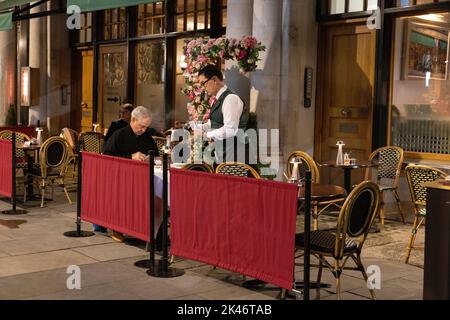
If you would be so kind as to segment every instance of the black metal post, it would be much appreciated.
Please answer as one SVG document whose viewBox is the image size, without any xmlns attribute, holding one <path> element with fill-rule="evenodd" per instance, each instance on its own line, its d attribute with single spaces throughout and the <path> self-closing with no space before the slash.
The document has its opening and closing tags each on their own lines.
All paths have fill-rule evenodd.
<svg viewBox="0 0 450 320">
<path fill-rule="evenodd" d="M 12 183 L 12 193 L 11 198 L 12 210 L 10 210 L 2 211 L 2 214 L 11 215 L 27 214 L 27 210 L 17 210 L 16 201 L 16 133 L 14 130 L 12 133 Z"/>
<path fill-rule="evenodd" d="M 76 227 L 76 231 L 70 231 L 63 233 L 67 237 L 88 237 L 96 235 L 94 232 L 86 231 L 81 231 L 81 216 L 82 194 L 82 143 L 83 142 L 79 141 L 77 147 L 77 157 L 78 161 L 77 168 L 78 172 L 77 173 L 77 212 Z"/>
<path fill-rule="evenodd" d="M 311 205 L 311 183 L 312 178 L 311 171 L 306 171 L 305 176 L 305 202 L 304 235 L 304 294 L 303 296 L 304 300 L 310 300 L 310 295 L 309 293 L 310 289 L 310 241 Z"/>
<path fill-rule="evenodd" d="M 163 213 L 162 236 L 162 243 L 163 257 L 155 267 L 148 270 L 147 274 L 151 276 L 163 278 L 168 278 L 177 277 L 182 275 L 186 272 L 184 270 L 171 267 L 169 269 L 168 246 L 168 214 L 169 210 L 168 197 L 168 179 L 169 161 L 168 154 L 164 153 L 162 158 L 163 166 Z"/>
<path fill-rule="evenodd" d="M 149 152 L 149 212 L 150 210 L 149 217 L 149 243 L 150 247 L 149 260 L 140 260 L 134 263 L 135 267 L 144 268 L 155 270 L 155 234 L 154 230 L 155 226 L 155 205 L 154 184 L 154 180 L 155 176 L 154 171 L 154 167 L 155 153 L 152 149 Z M 157 261 L 160 263 L 160 260 Z"/>
<path fill-rule="evenodd" d="M 163 161 L 163 210 L 162 243 L 162 247 L 163 251 L 162 264 L 163 272 L 168 272 L 168 156 L 165 152 L 162 157 Z"/>
</svg>

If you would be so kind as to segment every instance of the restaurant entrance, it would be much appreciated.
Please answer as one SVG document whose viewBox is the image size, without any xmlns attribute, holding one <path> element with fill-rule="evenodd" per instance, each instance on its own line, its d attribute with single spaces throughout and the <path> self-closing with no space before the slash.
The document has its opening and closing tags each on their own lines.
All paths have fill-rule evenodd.
<svg viewBox="0 0 450 320">
<path fill-rule="evenodd" d="M 127 49 L 126 45 L 113 45 L 109 46 L 100 46 L 100 52 L 99 75 L 99 83 L 98 87 L 99 91 L 98 112 L 98 122 L 101 128 L 108 128 L 110 123 L 118 118 L 119 107 L 126 102 L 127 86 L 127 66 L 128 64 Z"/>
<path fill-rule="evenodd" d="M 376 31 L 367 28 L 365 19 L 348 23 L 334 23 L 321 25 L 319 39 L 323 39 L 319 46 L 317 105 L 315 139 L 316 143 L 315 158 L 320 162 L 336 159 L 337 151 L 336 141 L 342 140 L 345 144 L 344 151 L 351 152 L 350 157 L 360 160 L 367 160 L 372 150 L 372 129 L 376 40 Z M 324 169 L 322 173 L 321 182 L 342 185 L 343 177 L 341 170 Z M 362 169 L 353 173 L 352 183 L 362 181 L 363 175 Z"/>
</svg>

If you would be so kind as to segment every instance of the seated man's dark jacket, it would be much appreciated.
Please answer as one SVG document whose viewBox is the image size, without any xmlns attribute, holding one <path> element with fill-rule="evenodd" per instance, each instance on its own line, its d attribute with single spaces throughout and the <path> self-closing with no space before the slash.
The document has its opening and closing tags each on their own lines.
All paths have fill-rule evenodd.
<svg viewBox="0 0 450 320">
<path fill-rule="evenodd" d="M 107 133 L 105 137 L 105 142 L 107 142 L 114 132 L 129 125 L 129 123 L 122 119 L 120 119 L 116 121 L 112 121 L 108 129 Z"/>
<path fill-rule="evenodd" d="M 120 129 L 113 133 L 109 140 L 105 144 L 103 150 L 103 154 L 108 155 L 126 158 L 131 158 L 133 153 L 140 152 L 147 155 L 150 149 L 155 152 L 155 156 L 158 156 L 159 154 L 157 146 L 151 135 L 147 132 L 138 137 L 134 132 L 129 124 L 127 127 Z"/>
</svg>

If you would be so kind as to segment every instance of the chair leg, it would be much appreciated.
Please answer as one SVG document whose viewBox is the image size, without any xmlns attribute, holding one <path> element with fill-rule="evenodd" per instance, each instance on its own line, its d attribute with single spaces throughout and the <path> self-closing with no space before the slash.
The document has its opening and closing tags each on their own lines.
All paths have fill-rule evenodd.
<svg viewBox="0 0 450 320">
<path fill-rule="evenodd" d="M 361 256 L 360 258 L 359 254 L 355 262 L 357 262 L 357 266 L 360 270 L 363 276 L 366 283 L 366 285 L 368 281 L 368 277 L 364 267 L 361 261 Z M 376 300 L 376 297 L 375 292 L 373 289 L 369 289 L 370 295 L 371 293 L 372 300 Z"/>
<path fill-rule="evenodd" d="M 419 229 L 421 222 L 419 222 L 419 217 L 416 215 L 414 220 L 413 227 L 411 231 L 411 235 L 409 243 L 406 254 L 405 263 L 408 265 L 411 252 L 414 247 L 414 244 L 418 229 Z"/>
<path fill-rule="evenodd" d="M 282 288 L 281 290 L 280 299 L 284 300 L 286 299 L 287 291 L 286 289 Z"/>
<path fill-rule="evenodd" d="M 384 211 L 385 211 L 384 202 L 384 192 L 381 192 L 381 194 L 380 198 L 381 198 L 379 214 L 380 223 L 384 226 L 384 220 L 385 216 Z"/>
<path fill-rule="evenodd" d="M 313 229 L 314 231 L 318 229 L 318 206 L 316 205 L 314 206 L 313 219 Z"/>
<path fill-rule="evenodd" d="M 45 207 L 44 206 L 45 192 L 45 183 L 43 180 L 41 188 L 41 208 Z"/>
<path fill-rule="evenodd" d="M 67 189 L 63 184 L 63 188 L 66 196 L 68 200 L 69 204 L 72 204 L 72 202 L 68 193 Z"/>
<path fill-rule="evenodd" d="M 320 286 L 321 282 L 322 275 L 323 269 L 323 265 L 322 258 L 323 257 L 319 256 L 319 265 L 317 279 L 316 300 L 320 300 L 321 292 Z"/>
<path fill-rule="evenodd" d="M 398 194 L 397 189 L 393 189 L 395 190 L 392 190 L 395 198 L 396 200 L 397 206 L 403 222 L 403 224 L 406 224 L 405 216 L 404 213 L 401 208 L 400 202 L 400 198 Z"/>
</svg>

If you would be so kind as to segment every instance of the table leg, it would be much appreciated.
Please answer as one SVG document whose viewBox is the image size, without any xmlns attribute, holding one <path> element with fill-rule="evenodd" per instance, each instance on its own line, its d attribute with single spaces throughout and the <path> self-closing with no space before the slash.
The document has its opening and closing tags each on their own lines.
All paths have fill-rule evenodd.
<svg viewBox="0 0 450 320">
<path fill-rule="evenodd" d="M 351 183 L 351 168 L 344 168 L 344 187 L 346 190 L 348 195 L 350 193 L 352 188 Z"/>
</svg>

